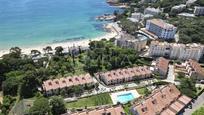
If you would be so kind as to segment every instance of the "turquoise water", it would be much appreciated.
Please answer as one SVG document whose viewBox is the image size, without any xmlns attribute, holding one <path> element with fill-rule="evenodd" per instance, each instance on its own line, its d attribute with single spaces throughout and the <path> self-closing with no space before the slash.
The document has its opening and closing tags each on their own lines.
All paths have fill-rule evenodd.
<svg viewBox="0 0 204 115">
<path fill-rule="evenodd" d="M 133 100 L 134 99 L 134 95 L 133 97 L 132 93 L 128 93 L 126 94 L 118 95 L 117 97 L 117 101 L 121 103 L 126 103 Z"/>
<path fill-rule="evenodd" d="M 13 46 L 17 46 L 24 47 L 38 45 L 42 44 L 51 43 L 58 41 L 64 41 L 69 39 L 86 38 L 92 38 L 106 34 L 102 27 L 103 23 L 95 20 L 95 16 L 104 14 L 105 13 L 112 13 L 117 8 L 110 7 L 105 1 L 107 0 L 0 0 L 0 49 L 5 49 L 9 48 Z"/>
</svg>

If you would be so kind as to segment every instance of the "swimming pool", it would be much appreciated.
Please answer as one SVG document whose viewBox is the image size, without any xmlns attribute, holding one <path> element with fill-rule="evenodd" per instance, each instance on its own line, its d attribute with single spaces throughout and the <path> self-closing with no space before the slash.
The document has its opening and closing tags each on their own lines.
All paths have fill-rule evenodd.
<svg viewBox="0 0 204 115">
<path fill-rule="evenodd" d="M 118 95 L 117 98 L 117 102 L 124 103 L 126 103 L 133 100 L 134 98 L 133 94 L 131 93 L 125 93 L 127 94 Z"/>
</svg>

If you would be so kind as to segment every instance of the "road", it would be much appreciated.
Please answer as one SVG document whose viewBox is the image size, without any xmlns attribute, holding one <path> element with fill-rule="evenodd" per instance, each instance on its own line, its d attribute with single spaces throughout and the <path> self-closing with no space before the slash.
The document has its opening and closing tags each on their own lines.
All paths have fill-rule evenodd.
<svg viewBox="0 0 204 115">
<path fill-rule="evenodd" d="M 194 111 L 198 109 L 204 105 L 204 93 L 202 93 L 194 102 L 193 104 L 192 102 L 192 108 L 186 108 L 183 114 L 184 115 L 191 115 Z"/>
</svg>

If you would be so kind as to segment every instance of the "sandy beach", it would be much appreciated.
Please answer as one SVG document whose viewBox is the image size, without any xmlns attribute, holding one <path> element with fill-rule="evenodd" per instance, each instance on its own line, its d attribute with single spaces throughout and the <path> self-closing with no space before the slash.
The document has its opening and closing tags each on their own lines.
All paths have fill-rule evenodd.
<svg viewBox="0 0 204 115">
<path fill-rule="evenodd" d="M 105 26 L 105 27 L 108 31 L 109 29 L 109 32 L 103 36 L 99 36 L 101 37 L 87 39 L 75 41 L 70 41 L 58 43 L 48 44 L 43 45 L 39 46 L 27 47 L 19 47 L 22 49 L 22 53 L 25 54 L 30 54 L 31 50 L 37 50 L 41 52 L 42 54 L 43 52 L 43 48 L 45 48 L 47 46 L 51 46 L 53 49 L 58 46 L 62 46 L 65 49 L 69 47 L 76 46 L 87 47 L 90 41 L 91 39 L 91 41 L 104 39 L 104 38 L 108 40 L 109 39 L 117 36 L 120 33 L 117 31 L 118 30 L 114 28 L 113 23 L 110 23 Z M 8 54 L 9 53 L 9 49 L 7 50 L 0 50 L 0 56 L 1 58 L 4 54 Z"/>
</svg>

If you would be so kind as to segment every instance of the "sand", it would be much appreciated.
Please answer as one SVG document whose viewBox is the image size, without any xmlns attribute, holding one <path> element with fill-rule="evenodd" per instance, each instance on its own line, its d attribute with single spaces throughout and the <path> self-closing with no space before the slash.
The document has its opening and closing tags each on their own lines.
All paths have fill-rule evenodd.
<svg viewBox="0 0 204 115">
<path fill-rule="evenodd" d="M 43 45 L 31 47 L 21 48 L 22 49 L 22 53 L 24 54 L 28 54 L 26 55 L 30 54 L 31 50 L 37 50 L 41 52 L 42 54 L 43 52 L 43 48 L 45 48 L 47 46 L 51 46 L 53 49 L 58 46 L 62 46 L 65 49 L 69 47 L 76 46 L 87 47 L 91 39 L 91 41 L 95 41 L 94 40 L 98 41 L 105 38 L 105 39 L 109 40 L 109 39 L 117 36 L 118 34 L 119 36 L 119 32 L 114 28 L 113 23 L 108 23 L 110 24 L 107 24 L 105 28 L 109 30 L 109 32 L 103 36 L 97 37 L 98 38 L 87 39 L 75 41 L 71 41 L 59 43 L 56 43 Z M 9 53 L 9 49 L 7 50 L 0 50 L 0 56 L 1 58 L 4 54 L 8 54 Z"/>
</svg>

